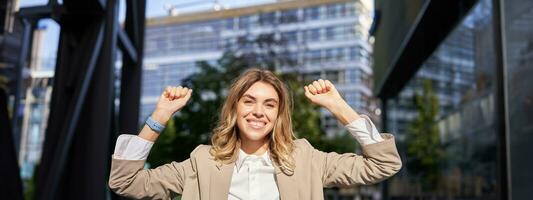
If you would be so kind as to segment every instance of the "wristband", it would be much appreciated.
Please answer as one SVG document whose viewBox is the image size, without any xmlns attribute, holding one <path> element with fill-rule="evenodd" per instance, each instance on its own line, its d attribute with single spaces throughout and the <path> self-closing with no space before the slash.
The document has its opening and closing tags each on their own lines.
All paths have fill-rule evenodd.
<svg viewBox="0 0 533 200">
<path fill-rule="evenodd" d="M 154 131 L 158 133 L 161 133 L 165 128 L 166 127 L 155 120 L 150 116 L 150 118 L 149 116 L 145 123 Z"/>
</svg>

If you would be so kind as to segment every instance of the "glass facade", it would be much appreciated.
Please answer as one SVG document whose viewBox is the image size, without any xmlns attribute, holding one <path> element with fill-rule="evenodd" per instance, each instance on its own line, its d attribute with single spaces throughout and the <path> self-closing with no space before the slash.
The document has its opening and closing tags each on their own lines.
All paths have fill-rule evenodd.
<svg viewBox="0 0 533 200">
<path fill-rule="evenodd" d="M 495 69 L 493 51 L 492 17 L 490 1 L 481 1 L 422 66 L 418 72 L 396 98 L 389 100 L 388 105 L 389 113 L 387 121 L 392 132 L 398 134 L 403 160 L 406 161 L 402 173 L 392 181 L 390 197 L 409 196 L 415 194 L 437 196 L 447 196 L 453 198 L 490 199 L 495 197 L 496 167 L 496 140 L 494 108 Z"/>
<path fill-rule="evenodd" d="M 194 20 L 184 23 L 168 23 L 153 25 L 148 24 L 146 28 L 145 53 L 145 62 L 143 78 L 142 101 L 140 123 L 152 112 L 159 94 L 167 85 L 178 85 L 186 77 L 195 72 L 195 62 L 204 60 L 215 62 L 226 50 L 257 51 L 257 47 L 248 42 L 264 35 L 273 34 L 275 38 L 280 39 L 288 49 L 287 55 L 297 67 L 291 66 L 281 66 L 279 72 L 291 72 L 296 68 L 305 80 L 328 79 L 335 83 L 348 100 L 350 104 L 362 112 L 377 120 L 373 110 L 368 109 L 368 102 L 361 99 L 364 97 L 370 101 L 372 94 L 370 89 L 372 73 L 370 59 L 372 48 L 368 41 L 368 31 L 371 21 L 369 8 L 359 1 L 333 2 L 325 1 L 321 4 L 304 7 L 280 7 L 274 11 L 264 12 L 256 8 L 255 13 L 238 15 L 233 14 L 220 18 L 205 20 Z M 331 119 L 330 112 L 322 112 L 322 124 L 328 134 L 336 134 L 342 129 L 337 122 Z M 276 4 L 264 4 L 265 8 Z M 182 18 L 187 16 L 177 16 Z"/>
<path fill-rule="evenodd" d="M 509 125 L 508 129 L 509 135 L 510 159 L 510 183 L 512 187 L 510 192 L 513 199 L 530 199 L 530 192 L 533 191 L 533 185 L 530 181 L 533 177 L 531 170 L 533 167 L 533 160 L 530 159 L 533 152 L 531 145 L 533 142 L 533 84 L 531 77 L 533 70 L 533 2 L 526 0 L 511 0 L 502 2 L 503 31 L 502 29 L 503 38 L 505 69 L 506 79 L 508 119 Z"/>
</svg>

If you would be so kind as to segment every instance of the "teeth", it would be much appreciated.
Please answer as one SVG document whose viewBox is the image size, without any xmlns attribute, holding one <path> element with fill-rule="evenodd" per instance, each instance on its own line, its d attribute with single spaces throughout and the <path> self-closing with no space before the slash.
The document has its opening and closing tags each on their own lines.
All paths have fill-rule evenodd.
<svg viewBox="0 0 533 200">
<path fill-rule="evenodd" d="M 267 123 L 256 121 L 249 121 L 249 123 L 252 127 L 257 128 L 261 128 L 265 126 L 266 124 Z"/>
</svg>

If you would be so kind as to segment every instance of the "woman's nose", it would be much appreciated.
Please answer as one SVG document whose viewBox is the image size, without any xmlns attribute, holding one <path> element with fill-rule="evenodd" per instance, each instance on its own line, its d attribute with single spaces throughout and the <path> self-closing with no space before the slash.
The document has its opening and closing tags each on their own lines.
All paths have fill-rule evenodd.
<svg viewBox="0 0 533 200">
<path fill-rule="evenodd" d="M 263 115 L 263 109 L 261 105 L 257 104 L 256 104 L 253 109 L 252 112 L 254 116 L 258 117 L 262 117 Z"/>
</svg>

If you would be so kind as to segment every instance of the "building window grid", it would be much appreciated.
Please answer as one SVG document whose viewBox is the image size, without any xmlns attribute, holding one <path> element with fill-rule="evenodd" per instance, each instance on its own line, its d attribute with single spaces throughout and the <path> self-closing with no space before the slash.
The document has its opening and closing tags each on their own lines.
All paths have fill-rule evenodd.
<svg viewBox="0 0 533 200">
<path fill-rule="evenodd" d="M 176 33 L 159 36 L 151 40 L 156 42 L 146 44 L 145 53 L 150 56 L 155 55 L 162 55 L 171 53 L 182 52 L 188 53 L 192 51 L 198 51 L 210 49 L 220 49 L 220 44 L 216 41 L 219 41 L 218 35 L 211 29 L 207 29 L 198 28 L 197 31 L 182 32 L 180 36 Z"/>
<path fill-rule="evenodd" d="M 271 23 L 276 23 L 278 19 L 284 22 L 290 23 L 297 22 L 301 20 L 314 20 L 331 17 L 350 16 L 355 15 L 357 4 L 352 2 L 330 6 L 317 6 L 298 10 L 296 9 L 289 12 L 276 11 L 276 12 L 267 13 L 268 17 L 260 15 L 252 16 L 247 16 L 243 18 L 236 17 L 227 19 L 220 23 L 223 28 L 231 30 L 238 29 L 249 29 L 253 24 L 267 25 Z M 329 30 L 325 27 L 310 30 L 294 32 L 284 34 L 285 38 L 293 38 L 288 41 L 294 43 L 293 41 L 299 42 L 308 41 L 323 41 L 326 37 L 333 40 L 350 38 L 360 35 L 359 26 L 349 25 L 345 25 L 340 27 L 333 27 Z M 290 58 L 298 60 L 298 58 L 314 63 L 348 60 L 355 60 L 353 53 L 349 47 L 347 48 L 339 48 L 323 50 L 314 50 L 305 52 L 300 54 L 297 52 L 291 53 Z M 205 41 L 206 38 L 199 37 L 195 40 L 195 44 L 188 44 L 176 49 L 181 51 L 200 50 L 204 49 L 226 47 L 237 42 L 237 38 L 227 39 L 221 42 L 208 42 L 201 43 L 201 40 Z M 336 73 L 337 81 L 350 82 L 350 80 L 354 82 L 359 82 L 360 78 L 353 80 L 349 76 L 350 72 L 343 71 Z M 145 45 L 152 47 L 153 51 L 161 50 L 160 46 L 151 44 L 153 45 Z M 365 57 L 365 52 L 359 52 L 357 58 Z M 285 17 L 285 21 L 281 20 L 284 14 L 294 17 Z M 168 45 L 168 41 L 161 40 L 162 45 Z M 334 79 L 331 74 L 326 73 L 329 79 Z M 165 32 L 171 32 L 171 29 L 165 29 Z M 269 20 L 262 20 L 266 17 Z M 251 23 L 254 19 L 256 23 Z M 147 47 L 147 52 L 151 49 Z M 213 38 L 214 41 L 219 39 Z M 330 34 L 325 34 L 327 32 Z"/>
</svg>

